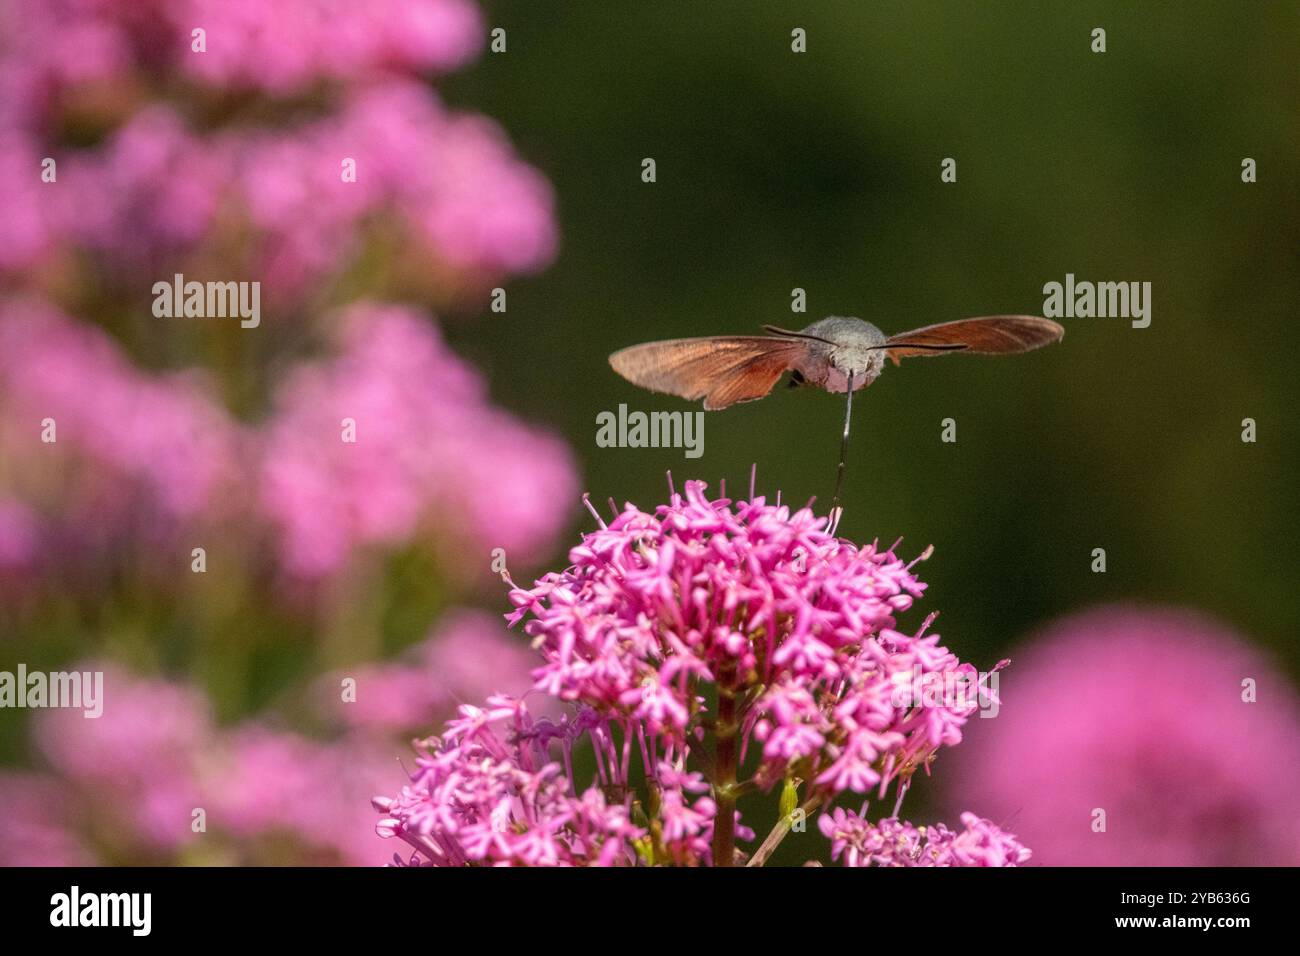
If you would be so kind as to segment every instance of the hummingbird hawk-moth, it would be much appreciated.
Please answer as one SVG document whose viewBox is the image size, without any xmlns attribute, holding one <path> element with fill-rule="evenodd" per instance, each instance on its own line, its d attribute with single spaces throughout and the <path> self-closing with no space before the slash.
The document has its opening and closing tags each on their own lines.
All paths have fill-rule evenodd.
<svg viewBox="0 0 1300 956">
<path fill-rule="evenodd" d="M 1034 316 L 1006 315 L 974 318 L 942 323 L 888 336 L 872 324 L 858 318 L 831 316 L 795 332 L 765 325 L 766 336 L 715 336 L 658 341 L 628 347 L 612 354 L 608 360 L 615 371 L 630 382 L 650 390 L 692 400 L 702 400 L 707 411 L 766 397 L 785 372 L 792 372 L 792 384 L 808 385 L 847 395 L 845 421 L 833 508 L 837 506 L 845 464 L 853 392 L 871 384 L 882 372 L 886 355 L 897 365 L 902 358 L 960 352 L 980 354 L 1011 354 L 1029 351 L 1061 339 L 1065 329 L 1054 321 Z"/>
</svg>

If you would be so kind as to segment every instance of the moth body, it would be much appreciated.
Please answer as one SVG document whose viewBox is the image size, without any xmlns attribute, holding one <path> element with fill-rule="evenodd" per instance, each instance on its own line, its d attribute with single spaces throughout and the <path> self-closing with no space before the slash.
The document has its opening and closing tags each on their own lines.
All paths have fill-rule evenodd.
<svg viewBox="0 0 1300 956">
<path fill-rule="evenodd" d="M 835 514 L 845 469 L 853 393 L 871 384 L 882 372 L 886 354 L 897 365 L 901 358 L 964 351 L 976 354 L 1014 354 L 1030 351 L 1061 339 L 1065 329 L 1047 318 L 1020 315 L 1002 315 L 971 318 L 927 326 L 887 337 L 873 324 L 855 317 L 829 316 L 796 332 L 765 325 L 766 336 L 713 336 L 649 342 L 619 350 L 608 358 L 615 372 L 638 386 L 693 401 L 702 399 L 705 410 L 723 409 L 738 403 L 758 400 L 769 394 L 781 376 L 789 371 L 793 384 L 805 384 L 847 395 L 844 428 L 832 510 Z"/>
<path fill-rule="evenodd" d="M 859 318 L 832 316 L 813 323 L 802 330 L 801 334 L 825 341 L 808 340 L 807 356 L 794 364 L 805 382 L 833 393 L 845 393 L 847 386 L 848 374 L 852 371 L 854 392 L 872 383 L 883 369 L 885 352 L 883 348 L 887 337 L 874 325 Z"/>
<path fill-rule="evenodd" d="M 1008 315 L 973 318 L 928 326 L 888 337 L 873 324 L 854 317 L 830 316 L 796 332 L 765 325 L 766 336 L 743 335 L 713 336 L 649 342 L 619 350 L 610 356 L 610 364 L 622 377 L 644 388 L 690 400 L 702 400 L 706 411 L 766 397 L 784 373 L 791 372 L 794 381 L 845 394 L 851 379 L 854 392 L 872 383 L 882 371 L 886 355 L 897 365 L 901 358 L 966 351 L 977 354 L 1010 354 L 1029 351 L 1060 339 L 1064 331 L 1059 324 L 1040 317 Z"/>
</svg>

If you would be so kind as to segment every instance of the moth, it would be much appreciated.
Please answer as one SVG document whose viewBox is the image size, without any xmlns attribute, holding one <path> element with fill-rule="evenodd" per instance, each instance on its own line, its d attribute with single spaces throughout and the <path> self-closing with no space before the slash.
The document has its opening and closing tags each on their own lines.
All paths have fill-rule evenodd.
<svg viewBox="0 0 1300 956">
<path fill-rule="evenodd" d="M 1063 326 L 1046 318 L 1017 315 L 999 315 L 946 322 L 888 336 L 872 323 L 853 317 L 829 316 L 796 332 L 765 324 L 767 335 L 698 337 L 651 342 L 625 348 L 609 356 L 610 365 L 620 376 L 643 388 L 692 400 L 703 400 L 705 410 L 717 410 L 766 397 L 784 373 L 791 372 L 791 384 L 817 387 L 833 393 L 846 393 L 846 413 L 833 509 L 838 506 L 847 450 L 853 393 L 871 384 L 882 373 L 886 356 L 897 366 L 903 358 L 962 352 L 997 355 L 1027 352 L 1063 338 Z"/>
</svg>

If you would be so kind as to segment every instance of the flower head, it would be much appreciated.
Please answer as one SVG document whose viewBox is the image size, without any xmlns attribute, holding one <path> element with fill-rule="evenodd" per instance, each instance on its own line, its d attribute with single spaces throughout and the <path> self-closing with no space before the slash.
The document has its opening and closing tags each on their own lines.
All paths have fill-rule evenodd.
<svg viewBox="0 0 1300 956">
<path fill-rule="evenodd" d="M 925 588 L 893 550 L 858 546 L 834 536 L 809 507 L 795 511 L 760 498 L 747 502 L 707 499 L 703 482 L 687 482 L 686 493 L 650 515 L 631 506 L 572 550 L 568 570 L 546 575 L 531 589 L 514 588 L 511 599 L 544 660 L 535 674 L 537 690 L 593 707 L 611 719 L 634 723 L 678 747 L 686 745 L 707 713 L 704 686 L 714 684 L 742 703 L 741 735 L 746 751 L 755 740 L 761 752 L 760 777 L 770 785 L 797 764 L 803 777 L 833 791 L 885 789 L 894 778 L 906 779 L 941 746 L 961 741 L 960 727 L 975 708 L 969 703 L 923 707 L 897 704 L 897 687 L 918 673 L 968 672 L 958 659 L 925 633 L 929 620 L 912 636 L 895 631 L 895 614 L 908 610 Z"/>
<path fill-rule="evenodd" d="M 1197 866 L 1300 864 L 1300 722 L 1291 685 L 1261 656 L 1224 627 L 1189 611 L 1113 606 L 1085 612 L 1056 623 L 1018 655 L 1014 679 L 1002 692 L 1008 706 L 997 721 L 987 721 L 960 754 L 946 780 L 952 806 L 974 803 L 998 819 L 1007 819 L 1034 847 L 1037 860 L 1049 865 Z"/>
<path fill-rule="evenodd" d="M 925 633 L 929 620 L 912 636 L 895 630 L 895 615 L 908 609 L 925 588 L 892 549 L 856 546 L 833 535 L 825 518 L 750 496 L 749 502 L 707 498 L 702 482 L 692 482 L 652 514 L 630 505 L 571 550 L 569 568 L 511 592 L 511 623 L 523 622 L 540 656 L 532 691 L 568 703 L 573 710 L 558 722 L 532 720 L 522 702 L 498 695 L 484 709 L 467 707 L 441 738 L 429 742 L 408 787 L 396 799 L 380 798 L 381 831 L 412 843 L 416 863 L 731 864 L 737 859 L 734 841 L 754 838 L 736 809 L 740 795 L 804 783 L 803 807 L 813 810 L 847 792 L 884 794 L 896 783 L 899 802 L 915 770 L 928 766 L 939 748 L 960 742 L 962 726 L 977 707 L 977 696 L 922 698 L 899 692 L 920 677 L 938 676 L 954 687 L 975 685 L 974 671 Z M 1023 859 L 1015 842 L 972 817 L 964 833 L 942 844 L 942 864 L 1001 865 Z M 596 780 L 576 780 L 573 754 L 579 740 L 589 743 L 596 758 Z"/>
<path fill-rule="evenodd" d="M 546 503 L 548 498 L 567 495 L 576 481 L 568 449 L 553 436 L 529 426 L 490 404 L 481 375 L 452 353 L 426 315 L 413 308 L 361 302 L 338 314 L 339 352 L 325 360 L 300 363 L 276 391 L 274 414 L 260 433 L 259 508 L 277 531 L 283 564 L 293 578 L 319 581 L 345 569 L 354 550 L 366 546 L 395 546 L 407 542 L 425 525 L 433 525 L 444 554 L 458 554 L 464 547 L 503 548 L 512 560 L 527 561 L 548 544 L 566 516 Z M 355 442 L 341 442 L 340 423 L 355 422 Z M 463 562 L 446 561 L 448 572 Z"/>
<path fill-rule="evenodd" d="M 942 824 L 918 827 L 894 817 L 881 820 L 873 824 L 853 812 L 838 808 L 831 814 L 823 814 L 819 821 L 819 828 L 832 842 L 832 858 L 843 859 L 845 866 L 932 867 L 962 866 L 995 867 L 1017 866 L 1027 861 L 1032 854 L 1013 835 L 1005 832 L 989 821 L 969 812 L 961 814 L 962 831 L 954 832 Z"/>
<path fill-rule="evenodd" d="M 463 705 L 460 717 L 449 723 L 444 737 L 427 740 L 410 782 L 395 799 L 375 798 L 375 808 L 386 815 L 377 828 L 380 835 L 401 837 L 419 852 L 416 862 L 428 865 L 462 865 L 468 863 L 559 865 L 612 864 L 631 860 L 635 841 L 646 832 L 632 823 L 627 805 L 620 801 L 610 802 L 601 788 L 593 786 L 576 795 L 564 770 L 570 764 L 573 742 L 586 732 L 601 737 L 600 727 L 584 713 L 560 723 L 534 722 L 522 701 L 494 696 L 485 708 Z M 551 756 L 552 743 L 563 753 L 563 765 Z"/>
<path fill-rule="evenodd" d="M 127 860 L 174 864 L 184 862 L 373 864 L 384 845 L 374 832 L 367 798 L 391 775 L 394 752 L 382 738 L 355 733 L 327 741 L 310 738 L 259 720 L 247 720 L 229 729 L 217 726 L 206 696 L 195 686 L 146 677 L 91 661 L 77 668 L 86 673 L 103 672 L 102 715 L 87 720 L 78 709 L 52 708 L 36 716 L 34 738 L 47 770 L 28 773 L 0 773 L 0 865 L 89 865 Z M 195 831 L 194 823 L 201 809 L 207 829 Z"/>
</svg>

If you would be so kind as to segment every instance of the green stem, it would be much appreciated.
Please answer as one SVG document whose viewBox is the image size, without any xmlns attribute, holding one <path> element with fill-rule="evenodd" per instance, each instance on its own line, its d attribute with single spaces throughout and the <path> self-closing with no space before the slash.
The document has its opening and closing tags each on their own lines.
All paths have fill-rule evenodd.
<svg viewBox="0 0 1300 956">
<path fill-rule="evenodd" d="M 718 712 L 714 774 L 716 811 L 712 844 L 713 866 L 728 867 L 734 865 L 735 848 L 734 841 L 735 812 L 737 797 L 737 746 L 739 725 L 736 719 L 737 705 L 733 685 L 734 667 L 720 671 L 718 687 Z"/>
<path fill-rule="evenodd" d="M 762 867 L 791 829 L 794 817 L 793 812 L 782 817 L 776 824 L 747 864 L 750 867 Z M 805 801 L 799 808 L 803 813 L 805 817 L 819 806 L 824 798 L 819 794 L 814 794 Z"/>
</svg>

